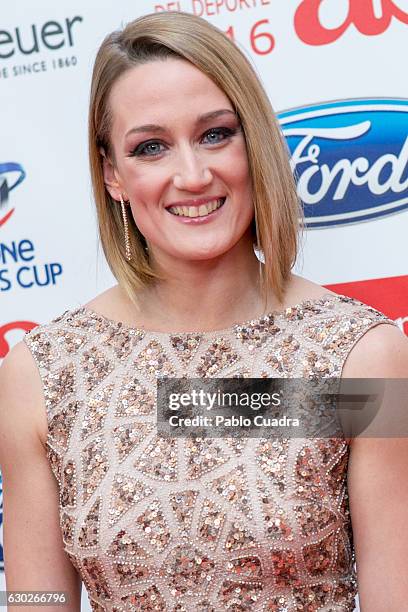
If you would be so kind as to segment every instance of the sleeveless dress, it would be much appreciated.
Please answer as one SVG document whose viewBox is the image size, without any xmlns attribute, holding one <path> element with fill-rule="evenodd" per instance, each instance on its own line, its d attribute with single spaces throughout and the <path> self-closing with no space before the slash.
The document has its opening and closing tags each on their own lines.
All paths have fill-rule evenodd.
<svg viewBox="0 0 408 612">
<path fill-rule="evenodd" d="M 356 588 L 352 535 L 346 482 L 349 448 L 345 439 L 164 438 L 157 435 L 155 405 L 157 377 L 340 377 L 345 360 L 353 346 L 366 331 L 381 323 L 395 324 L 386 316 L 357 300 L 339 295 L 328 294 L 318 299 L 306 300 L 290 308 L 215 332 L 169 333 L 148 331 L 120 324 L 84 307 L 75 308 L 25 334 L 24 339 L 35 360 L 42 380 L 48 421 L 47 455 L 60 490 L 60 522 L 64 549 L 83 580 L 94 611 L 161 611 L 182 612 L 255 611 L 282 612 L 308 611 L 342 612 L 354 610 Z"/>
</svg>

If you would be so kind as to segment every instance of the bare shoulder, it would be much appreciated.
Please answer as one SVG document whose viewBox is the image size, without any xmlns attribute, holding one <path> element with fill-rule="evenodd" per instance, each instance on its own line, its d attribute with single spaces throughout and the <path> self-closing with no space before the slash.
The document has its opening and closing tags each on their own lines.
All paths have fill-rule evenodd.
<svg viewBox="0 0 408 612">
<path fill-rule="evenodd" d="M 102 292 L 93 298 L 85 304 L 83 306 L 90 309 L 108 308 L 112 303 L 117 303 L 119 294 L 118 285 L 115 285 Z"/>
<path fill-rule="evenodd" d="M 318 299 L 329 294 L 336 295 L 335 293 L 320 285 L 314 282 L 300 276 L 292 274 L 289 282 L 288 283 L 285 297 L 285 301 L 288 305 L 297 304 L 305 300 L 309 299 L 313 300 Z"/>
<path fill-rule="evenodd" d="M 398 327 L 390 324 L 382 324 L 380 323 L 366 332 L 358 341 L 350 352 L 345 363 L 343 370 L 343 378 L 408 378 L 408 339 Z"/>
<path fill-rule="evenodd" d="M 84 305 L 85 308 L 97 312 L 106 317 L 111 319 L 125 321 L 131 316 L 131 312 L 129 312 L 129 306 L 120 289 L 119 285 L 114 285 L 96 296 Z"/>
<path fill-rule="evenodd" d="M 7 456 L 7 451 L 29 441 L 44 443 L 47 435 L 47 423 L 42 383 L 37 366 L 29 350 L 24 341 L 20 341 L 11 349 L 3 361 L 0 368 L 0 449 L 5 452 L 0 453 L 0 457 L 3 462 Z"/>
</svg>

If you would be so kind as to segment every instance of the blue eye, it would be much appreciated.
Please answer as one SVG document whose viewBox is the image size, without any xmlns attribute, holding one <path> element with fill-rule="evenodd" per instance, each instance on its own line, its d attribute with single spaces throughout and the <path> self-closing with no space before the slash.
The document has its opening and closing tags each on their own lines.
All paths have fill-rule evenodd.
<svg viewBox="0 0 408 612">
<path fill-rule="evenodd" d="M 139 144 L 131 153 L 131 155 L 138 156 L 149 156 L 153 157 L 161 153 L 163 151 L 159 148 L 161 145 L 161 143 L 157 141 L 150 141 Z"/>
<path fill-rule="evenodd" d="M 214 128 L 206 132 L 205 137 L 208 137 L 212 135 L 216 138 L 211 138 L 207 141 L 211 144 L 216 144 L 235 134 L 237 130 L 229 128 L 222 127 L 220 128 Z"/>
<path fill-rule="evenodd" d="M 141 143 L 130 152 L 130 156 L 145 157 L 156 157 L 163 153 L 164 149 L 160 147 L 166 147 L 162 143 L 156 140 L 152 140 Z M 206 141 L 206 144 L 218 144 L 226 140 L 237 132 L 237 129 L 233 129 L 225 127 L 221 127 L 217 128 L 213 128 L 205 132 L 201 142 Z"/>
</svg>

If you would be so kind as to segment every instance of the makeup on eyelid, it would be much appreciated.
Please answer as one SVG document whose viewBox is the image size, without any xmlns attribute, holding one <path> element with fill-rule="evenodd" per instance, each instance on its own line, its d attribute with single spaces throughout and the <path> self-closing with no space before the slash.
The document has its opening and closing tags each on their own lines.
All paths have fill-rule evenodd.
<svg viewBox="0 0 408 612">
<path fill-rule="evenodd" d="M 239 125 L 235 127 L 228 127 L 226 126 L 210 128 L 204 132 L 203 137 L 213 133 L 223 137 L 222 139 L 215 142 L 209 142 L 208 144 L 216 146 L 222 144 L 230 139 L 239 132 L 241 131 L 241 126 Z M 157 139 L 148 139 L 150 140 L 143 141 L 132 147 L 127 156 L 132 157 L 134 156 L 147 158 L 150 157 L 157 157 L 164 151 L 148 154 L 150 153 L 143 153 L 143 148 L 156 144 L 162 145 L 164 144 Z"/>
</svg>

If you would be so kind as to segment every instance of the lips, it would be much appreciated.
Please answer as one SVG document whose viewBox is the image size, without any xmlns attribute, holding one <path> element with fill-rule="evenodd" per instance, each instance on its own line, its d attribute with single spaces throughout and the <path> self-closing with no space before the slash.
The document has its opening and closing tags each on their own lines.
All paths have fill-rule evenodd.
<svg viewBox="0 0 408 612">
<path fill-rule="evenodd" d="M 168 212 L 174 215 L 189 218 L 203 217 L 209 215 L 223 206 L 227 197 L 209 199 L 181 202 L 167 207 Z"/>
<path fill-rule="evenodd" d="M 200 198 L 194 198 L 186 200 L 176 201 L 166 205 L 165 208 L 167 209 L 171 207 L 178 206 L 197 206 L 221 199 L 226 196 L 214 194 L 216 195 Z"/>
</svg>

